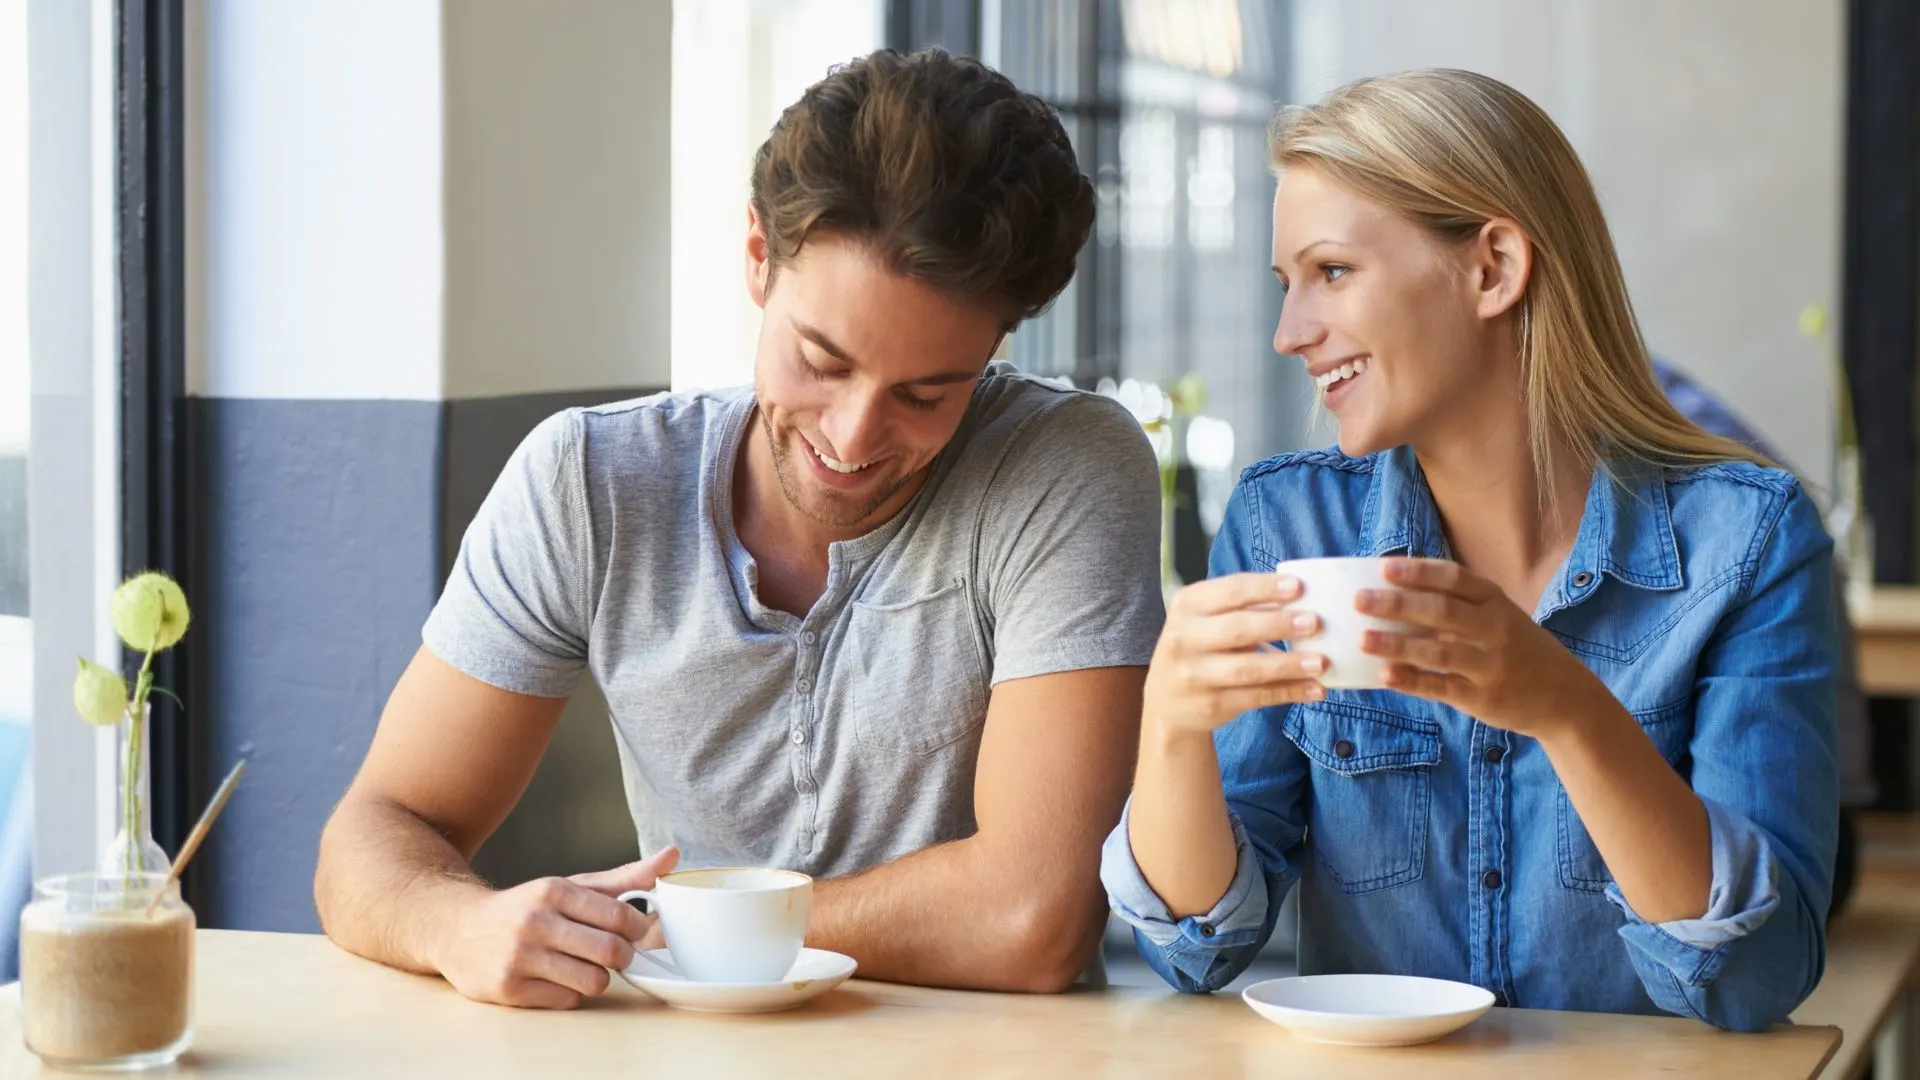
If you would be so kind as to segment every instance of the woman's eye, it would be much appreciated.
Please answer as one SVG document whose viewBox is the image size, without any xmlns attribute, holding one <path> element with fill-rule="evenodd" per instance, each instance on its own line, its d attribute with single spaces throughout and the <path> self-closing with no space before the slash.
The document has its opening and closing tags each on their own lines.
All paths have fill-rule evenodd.
<svg viewBox="0 0 1920 1080">
<path fill-rule="evenodd" d="M 1348 273 L 1351 268 L 1342 264 L 1323 264 L 1322 271 L 1329 283 L 1337 281 Z"/>
</svg>

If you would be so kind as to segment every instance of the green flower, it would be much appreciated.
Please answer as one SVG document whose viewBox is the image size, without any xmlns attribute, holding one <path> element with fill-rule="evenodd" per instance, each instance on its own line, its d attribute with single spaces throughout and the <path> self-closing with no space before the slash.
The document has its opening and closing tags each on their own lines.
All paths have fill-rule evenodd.
<svg viewBox="0 0 1920 1080">
<path fill-rule="evenodd" d="M 118 634 L 128 647 L 138 652 L 163 651 L 175 645 L 187 631 L 191 615 L 184 594 L 174 579 L 159 571 L 147 571 L 128 579 L 114 591 L 110 608 L 112 622 Z"/>
<path fill-rule="evenodd" d="M 124 717 L 128 709 L 128 691 L 125 681 L 113 670 L 80 658 L 73 691 L 74 703 L 78 712 L 89 723 L 99 726 L 114 726 Z"/>
</svg>

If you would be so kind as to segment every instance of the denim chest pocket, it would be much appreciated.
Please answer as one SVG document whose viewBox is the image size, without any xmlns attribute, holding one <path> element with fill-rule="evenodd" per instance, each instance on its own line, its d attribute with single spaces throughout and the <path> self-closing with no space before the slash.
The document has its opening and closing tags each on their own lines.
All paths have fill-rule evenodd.
<svg viewBox="0 0 1920 1080">
<path fill-rule="evenodd" d="M 1559 880 L 1564 889 L 1583 892 L 1602 892 L 1614 881 L 1594 842 L 1573 806 L 1564 786 L 1556 782 L 1556 848 Z M 1634 714 L 1643 731 L 1655 744 L 1668 764 L 1680 770 L 1690 737 L 1689 706 L 1684 703 Z"/>
<path fill-rule="evenodd" d="M 1369 892 L 1408 883 L 1422 876 L 1429 820 L 1432 770 L 1440 759 L 1440 736 L 1435 725 L 1379 709 L 1337 701 L 1295 707 L 1286 725 L 1286 734 L 1311 761 L 1310 844 L 1320 864 L 1347 893 Z"/>
<path fill-rule="evenodd" d="M 852 715 L 855 738 L 864 747 L 892 754 L 924 755 L 938 752 L 977 731 L 984 723 L 988 696 L 985 661 L 972 619 L 965 582 L 955 582 L 927 595 L 898 603 L 853 602 L 839 655 L 833 659 L 841 684 L 840 701 Z"/>
</svg>

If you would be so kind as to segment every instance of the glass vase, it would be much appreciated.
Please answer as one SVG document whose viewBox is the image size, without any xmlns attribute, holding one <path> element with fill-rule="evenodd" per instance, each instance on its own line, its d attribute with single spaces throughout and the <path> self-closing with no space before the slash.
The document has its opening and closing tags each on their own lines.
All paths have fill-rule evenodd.
<svg viewBox="0 0 1920 1080">
<path fill-rule="evenodd" d="M 149 762 L 151 754 L 149 734 L 149 710 L 143 708 L 137 717 L 130 715 L 116 726 L 116 833 L 101 853 L 97 869 L 103 875 L 166 874 L 171 868 L 171 861 L 152 836 Z"/>
</svg>

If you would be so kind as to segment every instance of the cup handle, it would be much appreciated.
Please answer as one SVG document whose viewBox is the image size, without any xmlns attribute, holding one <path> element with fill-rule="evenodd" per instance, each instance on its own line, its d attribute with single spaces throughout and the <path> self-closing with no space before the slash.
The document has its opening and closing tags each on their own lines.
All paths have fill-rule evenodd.
<svg viewBox="0 0 1920 1080">
<path fill-rule="evenodd" d="M 632 973 L 639 969 L 650 967 L 676 978 L 685 979 L 684 975 L 669 960 L 652 958 L 639 950 L 636 943 L 633 960 L 627 970 Z M 619 893 L 616 898 L 619 902 L 626 903 L 634 899 L 644 899 L 657 916 L 657 903 L 651 890 L 635 889 Z"/>
</svg>

